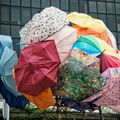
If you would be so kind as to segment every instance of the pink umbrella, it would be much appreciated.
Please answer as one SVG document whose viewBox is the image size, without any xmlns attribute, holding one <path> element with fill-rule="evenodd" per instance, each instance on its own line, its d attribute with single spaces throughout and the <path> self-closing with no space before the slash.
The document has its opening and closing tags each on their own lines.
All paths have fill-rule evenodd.
<svg viewBox="0 0 120 120">
<path fill-rule="evenodd" d="M 104 88 L 103 87 L 104 92 L 100 98 L 98 98 L 95 104 L 99 106 L 107 106 L 112 108 L 120 112 L 120 68 L 109 68 L 104 72 L 103 71 L 102 75 L 104 78 L 106 82 L 106 84 Z"/>
</svg>

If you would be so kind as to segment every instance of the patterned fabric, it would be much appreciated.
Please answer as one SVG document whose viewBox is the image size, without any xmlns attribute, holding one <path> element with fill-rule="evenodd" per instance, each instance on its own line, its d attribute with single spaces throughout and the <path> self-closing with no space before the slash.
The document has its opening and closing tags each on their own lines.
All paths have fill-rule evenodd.
<svg viewBox="0 0 120 120">
<path fill-rule="evenodd" d="M 107 106 L 117 110 L 118 111 L 120 111 L 120 106 L 119 108 L 120 102 L 120 69 L 118 68 L 110 68 L 106 70 L 102 75 L 104 78 L 106 82 L 106 86 L 102 89 L 105 91 L 101 97 L 96 101 L 96 105 L 101 106 L 101 105 L 103 106 Z"/>
<path fill-rule="evenodd" d="M 38 13 L 33 16 L 32 20 L 31 20 L 21 29 L 20 34 L 21 38 L 25 44 L 29 44 L 44 40 L 54 33 L 60 30 L 64 25 L 68 24 L 67 17 L 67 13 L 64 12 L 57 8 L 53 7 L 48 7 L 50 8 L 46 8 L 40 13 Z"/>
<path fill-rule="evenodd" d="M 58 82 L 55 87 L 53 87 L 54 92 L 59 95 L 72 100 L 77 101 L 83 101 L 83 100 L 100 91 L 103 85 L 103 79 L 100 74 L 99 67 L 99 60 L 96 58 L 85 53 L 84 53 L 81 51 L 74 48 L 71 53 L 70 58 L 68 58 L 66 62 L 64 64 L 59 67 L 58 74 Z"/>
</svg>

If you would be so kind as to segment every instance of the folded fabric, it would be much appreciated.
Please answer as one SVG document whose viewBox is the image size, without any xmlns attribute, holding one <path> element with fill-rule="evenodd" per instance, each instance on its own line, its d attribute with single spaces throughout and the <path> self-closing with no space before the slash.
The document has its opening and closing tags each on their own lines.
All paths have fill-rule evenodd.
<svg viewBox="0 0 120 120">
<path fill-rule="evenodd" d="M 21 30 L 20 32 L 20 36 L 24 43 L 27 44 L 33 43 L 44 40 L 54 33 L 60 30 L 64 25 L 68 24 L 67 17 L 67 13 L 62 11 L 59 9 L 52 6 L 52 7 L 45 8 L 41 13 L 38 13 L 33 16 L 32 20 L 27 23 Z M 39 39 L 36 39 L 37 36 L 39 36 Z M 31 39 L 32 37 L 32 41 Z"/>
</svg>

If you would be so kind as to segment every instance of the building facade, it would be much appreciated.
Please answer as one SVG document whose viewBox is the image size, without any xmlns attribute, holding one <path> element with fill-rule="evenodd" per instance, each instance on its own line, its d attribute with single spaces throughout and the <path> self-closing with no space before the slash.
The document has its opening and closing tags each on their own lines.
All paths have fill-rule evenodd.
<svg viewBox="0 0 120 120">
<path fill-rule="evenodd" d="M 20 40 L 19 31 L 22 27 L 23 26 L 31 19 L 34 14 L 39 12 L 46 7 L 53 6 L 54 6 L 61 9 L 62 10 L 66 11 L 68 13 L 74 11 L 76 11 L 86 13 L 96 18 L 98 18 L 104 21 L 108 28 L 112 31 L 116 38 L 117 42 L 118 48 L 120 48 L 120 0 L 0 0 L 0 34 L 8 35 L 12 36 L 13 41 L 14 45 L 14 49 L 18 52 L 19 52 L 19 47 L 17 44 L 19 41 Z"/>
</svg>

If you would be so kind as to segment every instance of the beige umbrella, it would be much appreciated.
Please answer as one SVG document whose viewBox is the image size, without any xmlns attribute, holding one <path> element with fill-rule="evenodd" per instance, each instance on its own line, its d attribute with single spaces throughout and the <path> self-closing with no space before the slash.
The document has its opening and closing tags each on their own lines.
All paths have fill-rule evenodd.
<svg viewBox="0 0 120 120">
<path fill-rule="evenodd" d="M 61 30 L 54 34 L 46 40 L 49 40 L 54 39 L 55 41 L 55 42 L 58 52 L 61 62 L 62 64 L 64 61 L 68 56 L 69 55 L 73 45 L 76 41 L 77 39 L 77 29 L 73 28 L 69 26 L 64 26 Z"/>
</svg>

